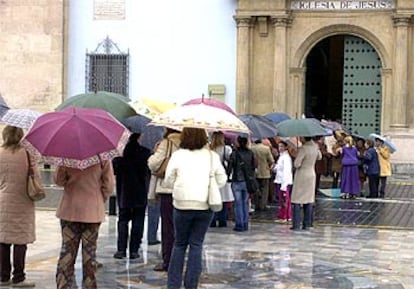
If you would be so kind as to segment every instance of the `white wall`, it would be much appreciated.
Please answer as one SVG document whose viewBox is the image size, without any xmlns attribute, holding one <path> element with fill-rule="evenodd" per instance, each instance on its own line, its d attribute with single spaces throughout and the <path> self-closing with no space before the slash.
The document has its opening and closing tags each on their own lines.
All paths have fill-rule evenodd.
<svg viewBox="0 0 414 289">
<path fill-rule="evenodd" d="M 99 43 L 108 36 L 125 52 L 129 49 L 130 55 L 130 98 L 134 100 L 144 97 L 150 97 L 173 102 L 180 104 L 192 98 L 200 97 L 202 93 L 208 95 L 207 88 L 208 84 L 224 84 L 226 88 L 226 103 L 233 108 L 235 107 L 236 49 L 236 24 L 233 18 L 236 7 L 236 0 L 126 0 L 126 19 L 114 21 L 93 20 L 93 0 L 70 0 L 68 88 L 68 97 L 85 92 L 85 51 L 94 51 Z"/>
</svg>

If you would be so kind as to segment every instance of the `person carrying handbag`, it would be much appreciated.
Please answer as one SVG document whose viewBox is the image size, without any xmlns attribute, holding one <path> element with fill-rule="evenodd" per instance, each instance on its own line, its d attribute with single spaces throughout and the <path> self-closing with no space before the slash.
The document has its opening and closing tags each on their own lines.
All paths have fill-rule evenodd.
<svg viewBox="0 0 414 289">
<path fill-rule="evenodd" d="M 32 169 L 35 180 L 40 183 L 40 173 L 33 160 L 29 168 L 26 150 L 20 146 L 20 141 L 24 134 L 23 129 L 12 126 L 6 126 L 2 133 L 3 143 L 0 149 L 0 265 L 1 269 L 0 286 L 25 287 L 34 287 L 35 283 L 26 280 L 25 264 L 27 244 L 35 242 L 35 208 L 34 201 L 30 199 L 27 193 L 27 181 L 28 171 Z M 11 249 L 13 249 L 12 257 L 13 265 L 10 261 Z"/>
<path fill-rule="evenodd" d="M 173 211 L 172 198 L 172 189 L 165 186 L 164 178 L 158 177 L 156 181 L 156 185 L 155 190 L 149 192 L 148 199 L 151 203 L 156 198 L 156 194 L 160 199 L 161 230 L 162 262 L 158 264 L 154 267 L 154 271 L 168 271 L 174 239 Z M 168 155 L 168 150 L 172 154 L 179 148 L 180 142 L 180 132 L 173 129 L 167 128 L 163 138 L 158 145 L 148 160 L 148 166 L 152 174 L 158 171 L 164 160 Z"/>
</svg>

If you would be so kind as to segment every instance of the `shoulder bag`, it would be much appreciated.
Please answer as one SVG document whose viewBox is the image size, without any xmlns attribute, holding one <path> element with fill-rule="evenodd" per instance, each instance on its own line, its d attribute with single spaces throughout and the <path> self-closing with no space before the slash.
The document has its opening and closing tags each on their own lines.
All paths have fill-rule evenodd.
<svg viewBox="0 0 414 289">
<path fill-rule="evenodd" d="M 171 156 L 172 150 L 172 144 L 170 140 L 167 140 L 167 148 L 165 156 L 160 166 L 156 171 L 152 173 L 153 175 L 159 178 L 163 178 L 165 177 L 165 173 L 169 160 Z"/>
<path fill-rule="evenodd" d="M 27 184 L 27 194 L 29 198 L 33 201 L 39 201 L 45 198 L 46 196 L 45 190 L 42 186 L 34 177 L 33 170 L 32 172 L 31 165 L 30 156 L 26 150 L 26 152 L 28 163 Z"/>
<path fill-rule="evenodd" d="M 215 174 L 213 168 L 213 158 L 211 150 L 210 153 L 210 171 L 209 175 L 208 196 L 208 203 L 210 210 L 214 212 L 218 212 L 222 210 L 223 206 L 222 201 L 221 194 L 215 178 Z"/>
</svg>

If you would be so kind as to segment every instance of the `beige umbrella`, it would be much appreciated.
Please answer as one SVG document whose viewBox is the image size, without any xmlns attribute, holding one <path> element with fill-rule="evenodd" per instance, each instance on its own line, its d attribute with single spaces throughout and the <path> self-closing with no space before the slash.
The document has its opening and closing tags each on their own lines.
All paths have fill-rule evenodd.
<svg viewBox="0 0 414 289">
<path fill-rule="evenodd" d="M 201 103 L 199 104 L 194 104 L 177 107 L 169 110 L 159 115 L 155 116 L 149 124 L 159 126 L 173 127 L 181 129 L 184 127 L 201 128 L 209 130 L 225 130 L 246 133 L 250 133 L 249 129 L 238 117 L 227 111 Z"/>
</svg>

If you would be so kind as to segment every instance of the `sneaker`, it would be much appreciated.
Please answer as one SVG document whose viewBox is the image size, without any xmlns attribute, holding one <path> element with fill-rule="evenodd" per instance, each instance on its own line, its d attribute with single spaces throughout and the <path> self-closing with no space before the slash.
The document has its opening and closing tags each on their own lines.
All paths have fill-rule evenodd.
<svg viewBox="0 0 414 289">
<path fill-rule="evenodd" d="M 149 241 L 148 244 L 149 246 L 156 245 L 160 244 L 161 242 L 157 240 L 153 241 Z"/>
<path fill-rule="evenodd" d="M 126 257 L 126 253 L 121 251 L 118 251 L 112 256 L 117 259 L 122 259 Z"/>
<path fill-rule="evenodd" d="M 35 283 L 33 282 L 29 282 L 25 280 L 22 281 L 17 283 L 12 283 L 11 286 L 13 288 L 24 288 L 35 287 Z"/>
</svg>

